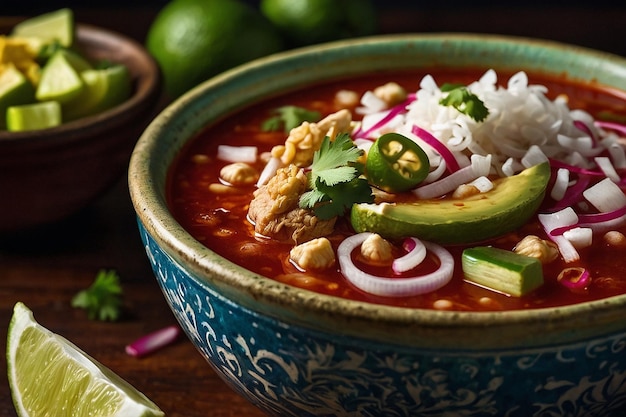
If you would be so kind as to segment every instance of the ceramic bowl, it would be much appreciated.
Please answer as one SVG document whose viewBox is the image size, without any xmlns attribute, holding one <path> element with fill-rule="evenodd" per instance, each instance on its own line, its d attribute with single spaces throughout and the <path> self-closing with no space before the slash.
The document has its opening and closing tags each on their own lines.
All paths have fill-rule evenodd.
<svg viewBox="0 0 626 417">
<path fill-rule="evenodd" d="M 626 60 L 619 57 L 545 41 L 465 34 L 386 36 L 334 43 L 279 54 L 250 63 L 207 81 L 175 102 L 158 116 L 140 138 L 132 156 L 129 171 L 130 190 L 149 261 L 172 311 L 198 350 L 229 385 L 268 414 L 278 416 L 564 416 L 608 416 L 626 407 L 626 295 L 560 308 L 502 312 L 453 312 L 396 308 L 339 299 L 287 286 L 250 272 L 217 255 L 190 236 L 172 216 L 168 208 L 165 189 L 169 168 L 180 149 L 200 130 L 226 114 L 271 95 L 321 80 L 391 69 L 406 69 L 433 66 L 482 66 L 505 70 L 541 71 L 600 82 L 626 91 Z"/>
<path fill-rule="evenodd" d="M 161 77 L 157 64 L 140 44 L 123 35 L 92 26 L 77 25 L 77 44 L 86 57 L 96 60 L 108 60 L 125 64 L 132 75 L 134 91 L 131 97 L 122 104 L 99 114 L 83 118 L 52 128 L 35 131 L 16 132 L 0 131 L 0 193 L 2 200 L 0 207 L 0 233 L 10 233 L 57 221 L 74 213 L 87 206 L 123 176 L 127 167 L 131 152 L 141 133 L 155 114 L 161 91 Z"/>
</svg>

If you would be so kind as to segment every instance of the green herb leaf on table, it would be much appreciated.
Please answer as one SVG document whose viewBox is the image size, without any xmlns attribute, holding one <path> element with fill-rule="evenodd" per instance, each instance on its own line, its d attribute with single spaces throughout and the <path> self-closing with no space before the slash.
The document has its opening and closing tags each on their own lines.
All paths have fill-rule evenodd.
<svg viewBox="0 0 626 417">
<path fill-rule="evenodd" d="M 355 203 L 373 202 L 374 197 L 367 181 L 359 176 L 363 173 L 363 166 L 357 162 L 363 151 L 356 147 L 347 133 L 337 135 L 333 142 L 327 136 L 323 140 L 319 150 L 315 152 L 311 170 L 308 174 L 310 190 L 302 195 L 299 202 L 301 208 L 312 208 L 317 216 L 321 219 L 327 219 L 344 214 Z"/>
<path fill-rule="evenodd" d="M 320 112 L 309 110 L 305 108 L 289 105 L 291 106 L 283 106 L 278 108 L 273 111 L 275 115 L 265 120 L 262 125 L 262 131 L 278 131 L 282 130 L 287 133 L 292 129 L 300 125 L 305 121 L 310 122 L 316 122 L 320 120 L 321 116 Z"/>
<path fill-rule="evenodd" d="M 469 90 L 466 86 L 459 84 L 444 83 L 440 88 L 442 92 L 447 92 L 448 94 L 440 100 L 440 104 L 446 106 L 452 106 L 460 112 L 467 115 L 479 123 L 488 117 L 489 112 L 483 101 Z"/>
<path fill-rule="evenodd" d="M 81 308 L 86 310 L 90 320 L 110 321 L 114 321 L 118 320 L 121 314 L 122 301 L 121 297 L 123 291 L 120 283 L 118 274 L 113 270 L 100 270 L 97 275 L 92 285 L 87 289 L 80 291 L 72 298 L 71 305 L 76 308 Z"/>
</svg>

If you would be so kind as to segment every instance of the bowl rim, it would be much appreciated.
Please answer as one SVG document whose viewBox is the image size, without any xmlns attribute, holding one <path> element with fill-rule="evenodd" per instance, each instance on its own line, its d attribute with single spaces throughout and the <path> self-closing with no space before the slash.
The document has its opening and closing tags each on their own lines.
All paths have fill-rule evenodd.
<svg viewBox="0 0 626 417">
<path fill-rule="evenodd" d="M 490 312 L 445 311 L 396 307 L 343 299 L 283 284 L 249 271 L 223 258 L 204 246 L 183 229 L 169 211 L 158 181 L 151 177 L 151 170 L 159 167 L 147 157 L 155 150 L 154 143 L 170 121 L 182 114 L 210 89 L 247 75 L 263 66 L 330 51 L 335 51 L 369 43 L 394 43 L 428 41 L 451 42 L 499 42 L 523 44 L 533 48 L 559 49 L 569 54 L 581 54 L 601 62 L 611 62 L 626 71 L 626 59 L 609 53 L 549 40 L 503 35 L 472 33 L 427 33 L 382 35 L 338 41 L 282 52 L 252 61 L 218 75 L 202 83 L 173 102 L 156 117 L 141 136 L 131 157 L 129 168 L 129 189 L 134 208 L 141 224 L 162 249 L 176 261 L 190 269 L 193 281 L 205 288 L 214 287 L 249 308 L 312 328 L 317 328 L 316 320 L 330 320 L 337 325 L 354 325 L 354 329 L 345 329 L 347 334 L 362 336 L 363 328 L 376 337 L 388 337 L 401 343 L 409 339 L 412 343 L 421 338 L 443 336 L 451 331 L 467 334 L 489 328 L 504 331 L 514 325 L 528 326 L 542 330 L 563 327 L 565 334 L 581 325 L 575 321 L 584 320 L 583 327 L 592 327 L 598 323 L 613 322 L 626 312 L 626 294 L 562 307 Z M 526 335 L 520 334 L 499 347 L 559 342 L 569 336 L 562 334 L 553 340 L 547 336 L 541 340 L 521 342 Z M 596 329 L 596 333 L 610 333 L 614 328 Z M 449 341 L 451 347 L 459 344 L 457 337 Z M 219 279 L 214 277 L 226 273 L 227 278 Z M 571 342 L 578 339 L 571 336 Z"/>
<path fill-rule="evenodd" d="M 136 75 L 135 89 L 131 97 L 114 107 L 101 112 L 64 123 L 54 127 L 32 131 L 9 132 L 5 130 L 0 130 L 0 146 L 14 146 L 23 144 L 36 145 L 44 147 L 53 147 L 77 140 L 85 140 L 83 136 L 90 136 L 89 131 L 97 132 L 104 127 L 118 126 L 125 123 L 134 116 L 142 108 L 141 104 L 149 100 L 157 100 L 160 93 L 161 79 L 160 69 L 156 61 L 140 43 L 124 34 L 90 24 L 82 23 L 76 23 L 76 38 L 77 44 L 88 41 L 104 40 L 108 43 L 122 44 L 127 48 L 132 51 L 133 59 L 144 64 L 141 72 Z M 50 140 L 51 137 L 59 137 L 54 140 Z"/>
</svg>

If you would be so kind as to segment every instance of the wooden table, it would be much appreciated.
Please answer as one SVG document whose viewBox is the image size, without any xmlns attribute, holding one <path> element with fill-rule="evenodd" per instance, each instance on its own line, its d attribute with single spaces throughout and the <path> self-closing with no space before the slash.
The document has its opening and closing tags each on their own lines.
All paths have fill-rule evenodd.
<svg viewBox="0 0 626 417">
<path fill-rule="evenodd" d="M 0 351 L 5 351 L 6 333 L 13 306 L 18 299 L 30 307 L 41 324 L 69 339 L 138 388 L 153 400 L 170 416 L 196 417 L 259 416 L 264 415 L 248 404 L 221 381 L 187 339 L 180 339 L 177 343 L 141 360 L 128 356 L 124 350 L 126 344 L 143 335 L 176 322 L 157 286 L 138 236 L 125 178 L 121 178 L 119 183 L 90 208 L 67 220 L 15 238 L 0 237 Z M 439 8 L 412 10 L 389 9 L 380 15 L 384 32 L 432 31 L 454 31 L 504 33 L 547 38 L 588 46 L 626 56 L 626 9 L 594 6 L 594 9 L 532 8 L 475 8 L 467 10 Z M 117 270 L 121 278 L 125 296 L 125 317 L 121 322 L 109 323 L 89 321 L 82 310 L 73 309 L 69 303 L 74 294 L 90 285 L 100 268 L 111 268 Z M 141 8 L 129 10 L 77 10 L 78 21 L 103 25 L 143 40 L 149 24 L 156 11 L 152 9 Z M 0 361 L 0 417 L 15 416 L 9 393 L 5 360 Z"/>
</svg>

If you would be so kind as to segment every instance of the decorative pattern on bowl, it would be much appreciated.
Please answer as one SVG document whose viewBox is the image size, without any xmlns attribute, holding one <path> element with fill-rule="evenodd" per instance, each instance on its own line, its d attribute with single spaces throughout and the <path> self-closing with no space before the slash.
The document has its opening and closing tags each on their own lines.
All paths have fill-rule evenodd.
<svg viewBox="0 0 626 417">
<path fill-rule="evenodd" d="M 536 416 L 608 416 L 621 414 L 626 406 L 626 333 L 608 335 L 584 342 L 528 349 L 473 352 L 460 346 L 457 350 L 442 351 L 406 348 L 368 340 L 325 333 L 287 323 L 254 312 L 222 296 L 207 283 L 193 276 L 161 248 L 140 222 L 140 232 L 151 265 L 167 301 L 182 327 L 204 357 L 230 386 L 267 413 L 277 416 L 489 416 L 527 417 Z"/>
</svg>

